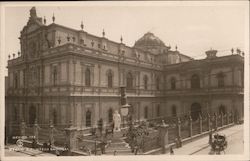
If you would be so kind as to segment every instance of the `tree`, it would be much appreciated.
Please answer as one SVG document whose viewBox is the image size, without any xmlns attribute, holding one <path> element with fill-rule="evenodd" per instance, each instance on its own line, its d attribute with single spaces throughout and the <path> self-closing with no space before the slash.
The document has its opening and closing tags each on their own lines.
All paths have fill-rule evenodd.
<svg viewBox="0 0 250 161">
<path fill-rule="evenodd" d="M 137 147 L 139 148 L 137 149 L 141 149 L 143 148 L 144 136 L 147 136 L 148 134 L 148 129 L 146 123 L 147 122 L 143 122 L 137 127 L 135 127 L 131 122 L 131 124 L 126 134 L 128 143 L 129 143 L 130 148 L 131 146 L 131 151 L 134 152 L 136 146 Z"/>
</svg>

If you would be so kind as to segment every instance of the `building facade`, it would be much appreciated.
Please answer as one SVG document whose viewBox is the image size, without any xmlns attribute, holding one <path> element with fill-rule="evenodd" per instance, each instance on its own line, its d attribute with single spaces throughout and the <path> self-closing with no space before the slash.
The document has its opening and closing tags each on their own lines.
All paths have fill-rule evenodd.
<svg viewBox="0 0 250 161">
<path fill-rule="evenodd" d="M 105 38 L 105 30 L 100 38 L 86 32 L 82 23 L 79 31 L 55 23 L 55 16 L 52 24 L 46 25 L 46 21 L 36 15 L 36 10 L 34 6 L 30 11 L 30 17 L 28 22 L 21 32 L 20 40 L 21 50 L 16 57 L 8 61 L 8 72 L 6 96 L 6 124 L 18 124 L 22 119 L 30 126 L 37 120 L 39 124 L 49 124 L 51 119 L 56 126 L 65 126 L 71 119 L 74 126 L 78 128 L 86 128 L 96 126 L 98 121 L 101 117 L 106 125 L 111 122 L 114 110 L 120 110 L 120 96 L 119 87 L 126 85 L 128 100 L 131 107 L 134 120 L 151 119 L 164 116 L 177 116 L 191 114 L 194 120 L 200 112 L 219 113 L 224 113 L 233 111 L 238 113 L 241 119 L 243 115 L 243 101 L 244 59 L 240 54 L 220 57 L 216 56 L 216 50 L 206 51 L 207 58 L 200 60 L 196 60 L 179 52 L 177 47 L 173 50 L 152 33 L 148 32 L 131 47 L 126 46 L 121 36 L 120 42 L 114 42 Z"/>
</svg>

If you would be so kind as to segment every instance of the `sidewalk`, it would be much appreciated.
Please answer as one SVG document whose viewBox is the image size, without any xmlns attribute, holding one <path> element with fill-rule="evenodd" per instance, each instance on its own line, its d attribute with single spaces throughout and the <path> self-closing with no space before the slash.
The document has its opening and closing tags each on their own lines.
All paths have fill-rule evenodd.
<svg viewBox="0 0 250 161">
<path fill-rule="evenodd" d="M 209 142 L 209 136 L 206 136 L 202 138 L 191 142 L 187 144 L 186 144 L 180 148 L 176 148 L 172 150 L 174 150 L 174 155 L 191 155 L 199 151 L 208 147 L 209 147 L 208 140 Z M 226 129 L 217 132 L 219 133 L 226 134 L 224 135 L 229 136 L 233 134 L 238 131 L 242 130 L 243 128 L 243 124 L 241 125 L 236 125 Z M 170 153 L 166 153 L 166 155 L 170 155 Z"/>
</svg>

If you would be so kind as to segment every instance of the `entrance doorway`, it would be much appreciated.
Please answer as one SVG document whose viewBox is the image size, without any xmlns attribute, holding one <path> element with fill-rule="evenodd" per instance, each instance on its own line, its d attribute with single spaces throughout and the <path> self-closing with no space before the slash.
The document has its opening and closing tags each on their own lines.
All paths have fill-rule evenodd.
<svg viewBox="0 0 250 161">
<path fill-rule="evenodd" d="M 191 116 L 193 121 L 196 121 L 199 117 L 200 112 L 201 114 L 201 105 L 198 103 L 193 103 L 191 106 Z"/>
</svg>

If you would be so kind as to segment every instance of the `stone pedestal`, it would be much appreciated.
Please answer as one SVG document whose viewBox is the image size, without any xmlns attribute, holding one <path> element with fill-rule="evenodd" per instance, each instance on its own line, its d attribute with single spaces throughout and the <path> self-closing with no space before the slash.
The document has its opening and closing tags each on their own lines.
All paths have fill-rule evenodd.
<svg viewBox="0 0 250 161">
<path fill-rule="evenodd" d="M 123 135 L 121 131 L 118 131 L 113 133 L 112 143 L 115 143 L 123 141 L 121 139 Z"/>
<path fill-rule="evenodd" d="M 170 144 L 169 143 L 168 136 L 168 129 L 169 125 L 160 125 L 159 128 L 160 143 L 160 145 L 162 149 L 162 154 L 165 154 L 166 152 L 166 145 Z"/>
<path fill-rule="evenodd" d="M 77 128 L 73 127 L 68 127 L 70 128 L 65 128 L 66 134 L 66 144 L 69 151 L 71 151 L 77 149 L 77 138 L 76 131 L 77 133 Z"/>
</svg>

